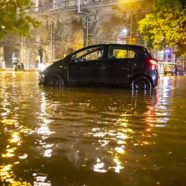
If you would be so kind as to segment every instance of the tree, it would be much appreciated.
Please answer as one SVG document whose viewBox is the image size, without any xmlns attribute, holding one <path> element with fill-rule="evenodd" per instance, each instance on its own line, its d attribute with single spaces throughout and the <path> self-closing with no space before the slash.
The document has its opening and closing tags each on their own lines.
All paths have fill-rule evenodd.
<svg viewBox="0 0 186 186">
<path fill-rule="evenodd" d="M 145 18 L 139 21 L 139 31 L 143 37 L 144 41 L 146 42 L 148 46 L 153 48 L 160 49 L 164 48 L 166 46 L 172 47 L 177 49 L 177 52 L 181 53 L 186 55 L 186 8 L 185 4 L 186 0 L 156 0 L 154 4 L 153 12 L 149 14 L 146 14 Z"/>
<path fill-rule="evenodd" d="M 29 36 L 30 34 L 30 30 L 33 26 L 35 29 L 38 25 L 40 23 L 27 14 L 29 9 L 30 9 L 33 4 L 32 3 L 30 0 L 0 0 L 0 40 L 6 37 L 7 36 L 12 35 Z"/>
</svg>

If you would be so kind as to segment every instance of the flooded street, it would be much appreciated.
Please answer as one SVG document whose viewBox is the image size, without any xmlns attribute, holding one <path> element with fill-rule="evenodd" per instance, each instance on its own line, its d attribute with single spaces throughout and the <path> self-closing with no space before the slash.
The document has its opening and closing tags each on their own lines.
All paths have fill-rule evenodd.
<svg viewBox="0 0 186 186">
<path fill-rule="evenodd" d="M 186 186 L 186 76 L 172 76 L 162 77 L 159 87 L 151 92 L 134 92 L 122 89 L 90 88 L 63 88 L 61 89 L 38 86 L 38 74 L 34 72 L 0 72 L 0 185 L 5 185 L 22 186 L 26 185 L 41 186 L 155 186 L 159 185 L 164 186 Z"/>
</svg>

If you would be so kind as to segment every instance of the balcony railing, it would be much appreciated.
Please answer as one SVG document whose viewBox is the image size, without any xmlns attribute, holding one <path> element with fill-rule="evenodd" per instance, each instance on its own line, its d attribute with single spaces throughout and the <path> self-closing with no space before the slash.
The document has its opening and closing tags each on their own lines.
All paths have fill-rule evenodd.
<svg viewBox="0 0 186 186">
<path fill-rule="evenodd" d="M 34 6 L 31 10 L 32 13 L 42 13 L 50 11 L 55 11 L 61 9 L 66 10 L 73 9 L 71 10 L 76 10 L 78 5 L 77 0 L 56 0 L 52 2 L 54 3 L 44 3 L 37 5 L 39 6 Z M 103 6 L 113 4 L 115 4 L 119 1 L 115 0 L 81 0 L 80 8 L 84 8 L 96 6 Z"/>
</svg>

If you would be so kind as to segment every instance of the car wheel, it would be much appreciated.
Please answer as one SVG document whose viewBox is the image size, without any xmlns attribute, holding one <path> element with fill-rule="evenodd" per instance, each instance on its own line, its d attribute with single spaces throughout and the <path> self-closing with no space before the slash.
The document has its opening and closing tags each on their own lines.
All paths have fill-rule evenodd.
<svg viewBox="0 0 186 186">
<path fill-rule="evenodd" d="M 130 85 L 130 89 L 135 90 L 150 90 L 152 89 L 152 85 L 149 79 L 145 77 L 141 76 L 139 77 L 137 77 L 131 81 Z"/>
<path fill-rule="evenodd" d="M 64 85 L 64 80 L 60 75 L 56 74 L 49 74 L 45 79 L 45 85 L 55 87 L 63 87 Z"/>
</svg>

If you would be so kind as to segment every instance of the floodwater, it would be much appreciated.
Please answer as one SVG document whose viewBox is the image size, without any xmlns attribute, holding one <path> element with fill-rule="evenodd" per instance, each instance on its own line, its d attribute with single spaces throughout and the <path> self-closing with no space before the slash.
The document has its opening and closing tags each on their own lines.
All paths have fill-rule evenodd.
<svg viewBox="0 0 186 186">
<path fill-rule="evenodd" d="M 37 73 L 31 72 L 0 72 L 0 185 L 21 186 L 27 185 L 40 186 L 159 186 L 186 186 L 186 76 L 177 76 L 162 77 L 159 87 L 150 93 L 141 91 L 137 92 L 122 89 L 90 88 L 55 88 L 39 87 L 37 79 Z"/>
</svg>

